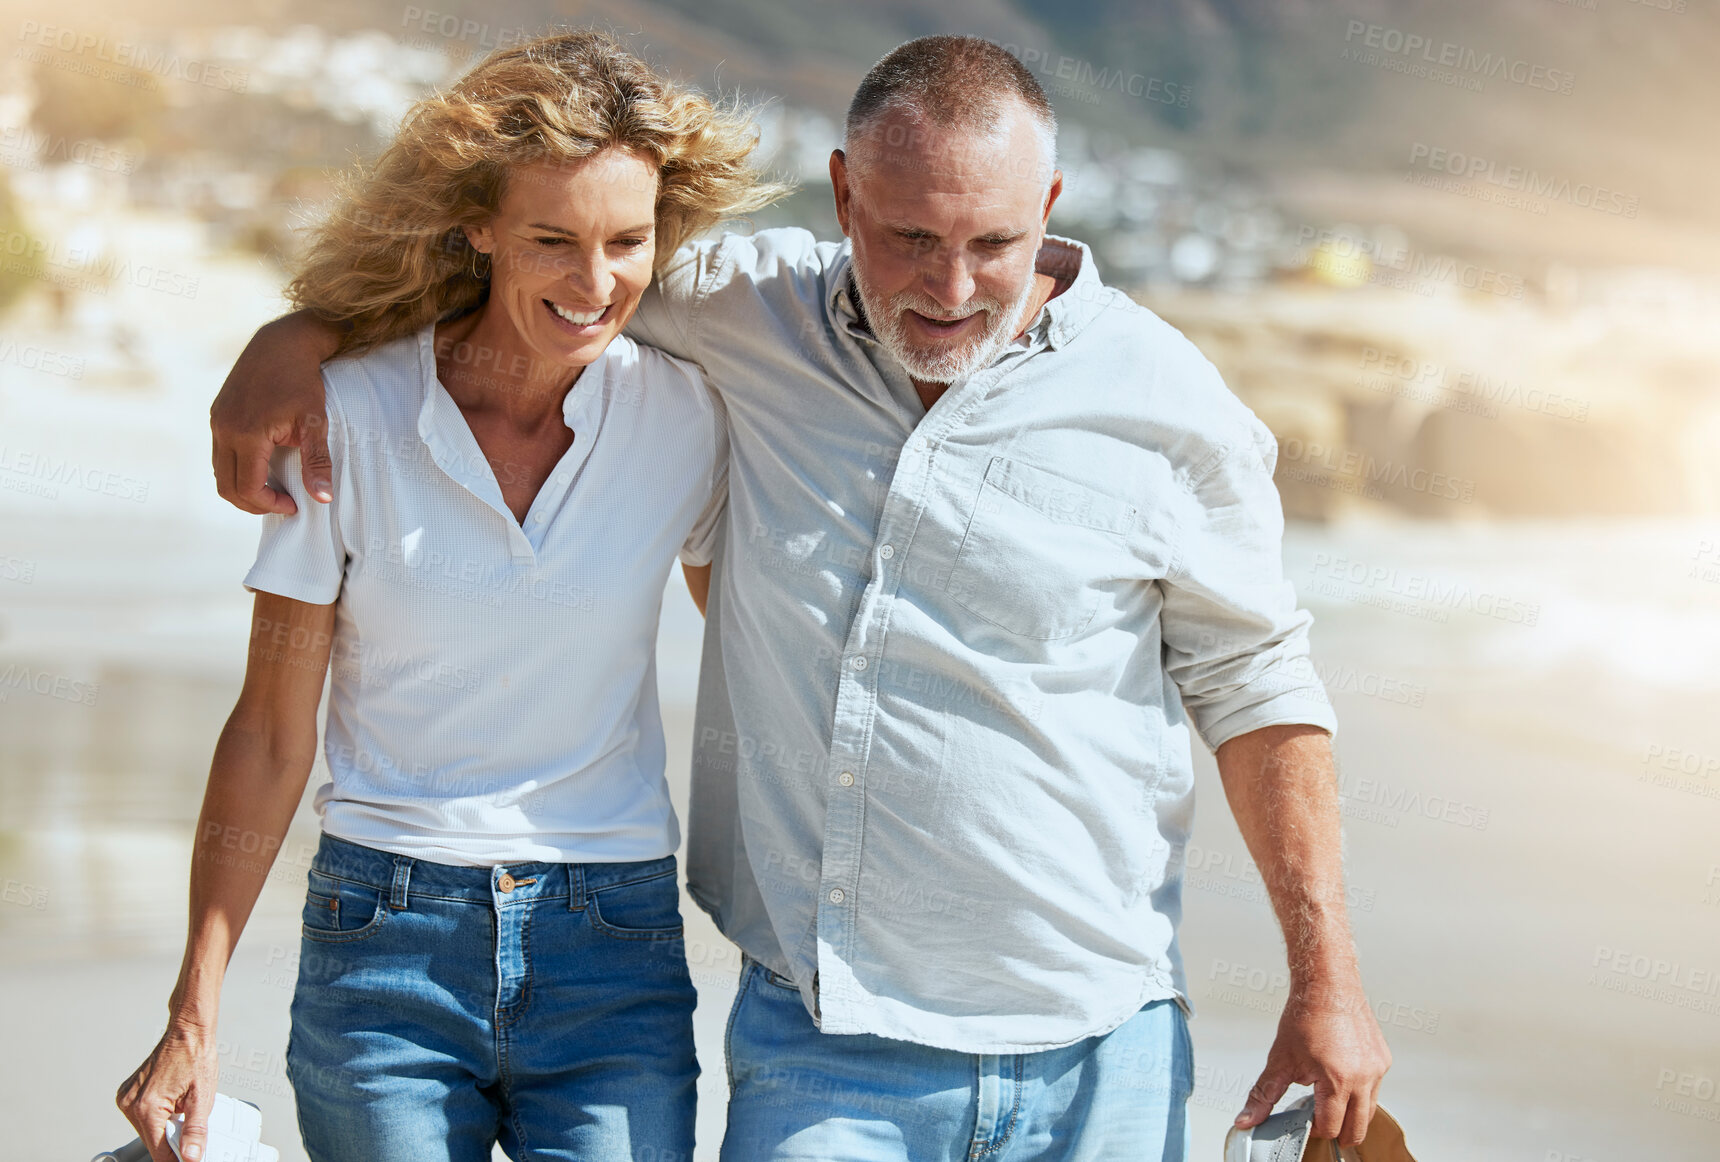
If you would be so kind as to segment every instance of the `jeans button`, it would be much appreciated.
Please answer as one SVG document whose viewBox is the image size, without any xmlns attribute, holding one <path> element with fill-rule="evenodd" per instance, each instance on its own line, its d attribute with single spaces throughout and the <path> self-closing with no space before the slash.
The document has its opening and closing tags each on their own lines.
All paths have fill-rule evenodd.
<svg viewBox="0 0 1720 1162">
<path fill-rule="evenodd" d="M 516 881 L 509 872 L 504 871 L 498 879 L 497 885 L 500 891 L 505 894 L 510 892 L 514 889 Z"/>
</svg>

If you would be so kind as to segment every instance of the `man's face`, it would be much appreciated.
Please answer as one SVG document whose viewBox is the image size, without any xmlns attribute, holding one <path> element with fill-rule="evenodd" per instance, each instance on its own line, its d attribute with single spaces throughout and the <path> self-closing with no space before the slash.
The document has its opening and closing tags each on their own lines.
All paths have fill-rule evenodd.
<svg viewBox="0 0 1720 1162">
<path fill-rule="evenodd" d="M 1002 119 L 996 137 L 961 128 L 941 128 L 907 111 L 889 111 L 875 121 L 865 141 L 853 143 L 853 160 L 836 151 L 830 165 L 839 221 L 852 242 L 854 279 L 874 334 L 915 380 L 934 383 L 957 382 L 990 363 L 1027 321 L 1020 317 L 1032 292 L 1035 260 L 1051 205 L 1060 189 L 1060 174 L 1047 171 L 1040 138 L 1028 108 L 1014 104 Z"/>
</svg>

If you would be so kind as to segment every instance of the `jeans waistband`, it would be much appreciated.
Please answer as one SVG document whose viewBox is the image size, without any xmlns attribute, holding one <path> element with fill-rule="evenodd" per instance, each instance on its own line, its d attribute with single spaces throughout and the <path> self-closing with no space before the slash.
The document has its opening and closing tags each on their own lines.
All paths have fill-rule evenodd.
<svg viewBox="0 0 1720 1162">
<path fill-rule="evenodd" d="M 394 909 L 405 908 L 412 897 L 489 903 L 494 902 L 520 903 L 564 899 L 571 910 L 583 909 L 588 893 L 666 875 L 674 877 L 677 867 L 675 856 L 636 862 L 561 863 L 528 861 L 487 867 L 449 865 L 376 849 L 323 833 L 311 865 L 312 872 L 370 887 L 387 894 Z"/>
</svg>

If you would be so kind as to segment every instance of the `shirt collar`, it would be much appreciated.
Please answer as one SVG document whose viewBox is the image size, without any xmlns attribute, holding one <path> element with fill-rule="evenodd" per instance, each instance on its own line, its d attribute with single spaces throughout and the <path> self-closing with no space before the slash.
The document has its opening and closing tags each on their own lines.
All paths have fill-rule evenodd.
<svg viewBox="0 0 1720 1162">
<path fill-rule="evenodd" d="M 1048 234 L 1036 260 L 1036 271 L 1070 283 L 1063 293 L 1048 301 L 1025 333 L 1032 339 L 1043 338 L 1051 348 L 1060 348 L 1083 329 L 1121 293 L 1103 284 L 1088 246 L 1076 240 Z M 870 337 L 861 322 L 857 290 L 853 283 L 851 242 L 845 241 L 832 270 L 826 304 L 831 325 L 862 337 Z"/>
<path fill-rule="evenodd" d="M 435 321 L 420 329 L 416 337 L 420 369 L 420 387 L 423 393 L 418 418 L 418 433 L 428 443 L 433 443 L 432 434 L 458 418 L 459 426 L 465 426 L 465 420 L 439 380 L 435 350 Z M 603 397 L 612 362 L 611 356 L 618 346 L 630 345 L 632 341 L 619 334 L 581 373 L 564 398 L 562 409 L 564 423 L 572 430 L 578 430 L 582 422 L 589 422 L 587 414 Z"/>
</svg>

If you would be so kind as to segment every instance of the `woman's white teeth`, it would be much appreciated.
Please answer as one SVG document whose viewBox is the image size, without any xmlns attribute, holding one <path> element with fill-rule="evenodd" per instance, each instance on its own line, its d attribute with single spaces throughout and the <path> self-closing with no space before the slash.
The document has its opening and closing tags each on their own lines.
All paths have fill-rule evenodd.
<svg viewBox="0 0 1720 1162">
<path fill-rule="evenodd" d="M 552 302 L 551 307 L 559 317 L 575 325 L 584 326 L 593 324 L 601 318 L 606 308 L 599 309 L 595 311 L 580 313 L 570 311 Z"/>
</svg>

